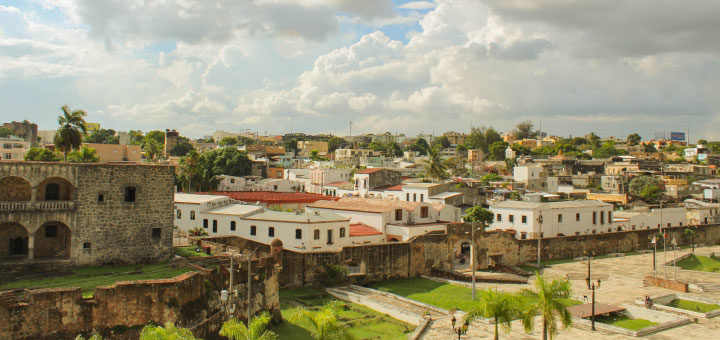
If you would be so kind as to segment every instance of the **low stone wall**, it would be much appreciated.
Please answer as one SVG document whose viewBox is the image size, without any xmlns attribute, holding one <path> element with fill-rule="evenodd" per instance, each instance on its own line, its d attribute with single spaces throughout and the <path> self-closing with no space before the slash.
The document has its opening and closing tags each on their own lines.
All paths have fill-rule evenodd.
<svg viewBox="0 0 720 340">
<path fill-rule="evenodd" d="M 415 325 L 420 325 L 425 316 L 419 315 L 408 312 L 399 308 L 396 308 L 391 305 L 383 304 L 368 299 L 361 295 L 351 293 L 336 289 L 326 288 L 326 291 L 331 295 L 342 300 L 359 304 L 367 307 L 383 314 L 386 314 L 396 319 Z"/>
<path fill-rule="evenodd" d="M 595 322 L 596 329 L 637 337 L 654 333 L 671 328 L 687 324 L 691 322 L 689 318 L 662 312 L 629 305 L 621 305 L 626 309 L 618 313 L 636 319 L 643 319 L 659 323 L 636 331 L 599 322 Z M 588 329 L 591 327 L 591 320 L 583 318 L 573 318 L 573 326 Z"/>
<path fill-rule="evenodd" d="M 674 300 L 679 299 L 709 304 L 716 304 L 720 305 L 720 301 L 717 301 L 696 296 L 688 294 L 670 294 L 668 295 L 652 297 L 653 305 L 653 309 L 671 313 L 699 318 L 711 318 L 720 315 L 720 308 L 710 311 L 705 313 L 667 306 L 668 304 Z M 644 306 L 644 300 L 634 300 L 634 304 Z"/>
<path fill-rule="evenodd" d="M 689 292 L 687 283 L 671 280 L 666 280 L 662 278 L 656 277 L 646 276 L 643 281 L 644 284 L 659 287 L 665 288 L 678 291 L 685 293 Z"/>
</svg>

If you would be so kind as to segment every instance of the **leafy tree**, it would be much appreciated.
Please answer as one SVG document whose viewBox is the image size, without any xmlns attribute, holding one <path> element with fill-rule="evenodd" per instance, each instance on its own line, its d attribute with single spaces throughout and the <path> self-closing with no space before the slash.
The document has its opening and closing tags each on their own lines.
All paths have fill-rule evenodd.
<svg viewBox="0 0 720 340">
<path fill-rule="evenodd" d="M 600 137 L 593 132 L 592 132 L 586 136 L 587 142 L 593 147 L 591 148 L 596 148 L 600 147 Z"/>
<path fill-rule="evenodd" d="M 207 151 L 200 156 L 204 170 L 209 171 L 212 177 L 219 175 L 240 176 L 245 176 L 250 174 L 251 170 L 251 162 L 244 151 L 241 151 L 234 148 L 224 148 Z"/>
<path fill-rule="evenodd" d="M 522 198 L 519 192 L 517 191 L 512 191 L 509 196 L 509 199 L 512 200 L 516 201 L 520 201 Z"/>
<path fill-rule="evenodd" d="M 130 143 L 132 145 L 142 145 L 144 141 L 144 138 L 143 134 L 141 130 L 131 130 L 129 131 Z"/>
<path fill-rule="evenodd" d="M 24 157 L 24 161 L 59 161 L 61 158 L 55 153 L 51 150 L 44 148 L 40 148 L 32 147 L 29 148 Z"/>
<path fill-rule="evenodd" d="M 386 144 L 386 149 L 385 151 L 387 155 L 392 156 L 398 157 L 403 155 L 403 153 L 402 149 L 398 143 L 394 142 L 389 142 L 391 143 Z"/>
<path fill-rule="evenodd" d="M 517 139 L 524 139 L 528 138 L 529 139 L 537 137 L 538 133 L 537 131 L 533 131 L 534 125 L 531 121 L 523 121 L 525 122 L 518 123 L 515 128 L 514 132 L 513 132 Z"/>
<path fill-rule="evenodd" d="M 643 145 L 644 147 L 644 152 L 651 153 L 655 153 L 658 151 L 654 146 L 653 144 L 647 143 Z"/>
<path fill-rule="evenodd" d="M 462 176 L 467 174 L 466 163 L 467 165 L 467 160 L 463 157 L 455 156 L 445 160 L 445 166 L 452 175 L 457 176 Z"/>
<path fill-rule="evenodd" d="M 165 142 L 165 132 L 158 130 L 148 132 L 144 137 L 143 142 L 144 145 L 153 142 L 157 143 L 157 144 L 162 146 Z"/>
<path fill-rule="evenodd" d="M 112 129 L 101 129 L 94 132 L 84 138 L 84 142 L 87 143 L 112 144 L 119 144 L 119 138 L 116 134 L 116 131 Z"/>
<path fill-rule="evenodd" d="M 426 140 L 422 138 L 418 138 L 414 143 L 408 146 L 408 150 L 413 151 L 419 152 L 423 156 L 428 154 L 429 150 L 429 146 Z"/>
<path fill-rule="evenodd" d="M 542 316 L 543 334 L 543 340 L 552 339 L 558 333 L 558 321 L 561 322 L 564 328 L 570 327 L 572 323 L 572 317 L 561 301 L 571 296 L 571 287 L 568 279 L 555 279 L 551 282 L 547 282 L 543 275 L 538 274 L 535 283 L 535 290 L 523 289 L 521 293 L 524 296 L 531 302 L 525 305 L 525 313 L 523 313 L 523 323 L 527 330 L 531 330 L 533 326 L 532 320 L 538 313 Z"/>
<path fill-rule="evenodd" d="M 194 149 L 193 145 L 190 142 L 188 138 L 184 137 L 180 137 L 178 141 L 178 144 L 168 153 L 172 156 L 176 156 L 181 157 L 186 155 L 186 154 Z"/>
<path fill-rule="evenodd" d="M 528 148 L 523 146 L 517 143 L 511 145 L 511 149 L 516 152 L 517 155 L 529 155 L 533 152 Z"/>
<path fill-rule="evenodd" d="M 175 327 L 173 323 L 169 322 L 163 327 L 150 324 L 145 326 L 142 330 L 140 334 L 139 340 L 201 340 L 194 337 L 193 333 L 189 329 L 183 328 Z"/>
<path fill-rule="evenodd" d="M 3 138 L 8 137 L 14 135 L 14 131 L 11 129 L 4 127 L 0 126 L 0 138 Z"/>
<path fill-rule="evenodd" d="M 614 156 L 621 155 L 627 153 L 623 150 L 615 149 L 615 142 L 609 141 L 604 143 L 601 147 L 594 150 L 593 153 L 593 158 L 609 158 Z"/>
<path fill-rule="evenodd" d="M 506 333 L 510 331 L 512 321 L 522 317 L 524 310 L 523 308 L 522 297 L 507 293 L 501 293 L 489 288 L 488 289 L 480 291 L 477 305 L 474 306 L 465 317 L 465 320 L 471 321 L 477 318 L 492 318 L 494 321 L 494 339 L 499 340 L 499 326 L 502 326 Z"/>
<path fill-rule="evenodd" d="M 237 145 L 252 145 L 256 143 L 256 140 L 252 138 L 245 136 L 238 136 L 237 139 Z"/>
<path fill-rule="evenodd" d="M 448 176 L 444 162 L 442 161 L 440 151 L 438 147 L 434 147 L 436 148 L 431 149 L 428 155 L 428 158 L 425 162 L 425 171 L 426 177 L 439 181 L 447 178 Z"/>
<path fill-rule="evenodd" d="M 221 139 L 218 144 L 222 146 L 234 146 L 238 143 L 238 139 L 233 137 L 225 137 Z"/>
<path fill-rule="evenodd" d="M 466 214 L 464 217 L 465 222 L 480 222 L 483 229 L 484 229 L 490 224 L 494 221 L 494 214 L 490 210 L 486 209 L 481 206 L 475 206 L 466 210 Z"/>
<path fill-rule="evenodd" d="M 84 146 L 78 151 L 74 151 L 70 153 L 68 157 L 71 162 L 91 163 L 98 162 L 99 158 L 95 149 L 87 147 L 88 146 Z"/>
<path fill-rule="evenodd" d="M 313 339 L 318 340 L 355 339 L 349 332 L 349 328 L 341 324 L 337 318 L 337 313 L 343 305 L 340 301 L 332 301 L 322 306 L 319 311 L 315 312 L 302 308 L 295 311 L 289 318 L 291 322 L 300 324 L 303 328 L 307 330 Z"/>
<path fill-rule="evenodd" d="M 316 161 L 327 161 L 328 159 L 319 155 L 319 151 L 317 150 L 311 150 L 310 157 L 311 160 Z"/>
<path fill-rule="evenodd" d="M 500 175 L 493 173 L 489 173 L 480 178 L 480 179 L 483 185 L 489 185 L 490 183 L 491 182 L 502 181 L 503 179 Z"/>
<path fill-rule="evenodd" d="M 344 139 L 336 136 L 332 136 L 328 141 L 328 151 L 331 153 L 338 149 L 340 149 L 345 147 L 347 143 Z"/>
<path fill-rule="evenodd" d="M 371 149 L 374 151 L 385 151 L 386 147 L 384 144 L 378 141 L 373 141 L 367 146 L 370 150 Z"/>
<path fill-rule="evenodd" d="M 627 138 L 628 145 L 633 146 L 638 145 L 641 140 L 642 140 L 641 136 L 637 133 L 635 133 L 628 135 Z"/>
<path fill-rule="evenodd" d="M 54 143 L 58 150 L 63 152 L 65 161 L 67 161 L 68 154 L 71 150 L 78 149 L 82 142 L 83 135 L 87 132 L 86 123 L 84 118 L 88 114 L 83 110 L 78 110 L 70 111 L 70 107 L 64 104 L 61 108 L 62 113 L 58 118 L 59 127 L 54 137 Z"/>
<path fill-rule="evenodd" d="M 660 180 L 654 177 L 650 176 L 638 176 L 631 180 L 629 184 L 629 193 L 634 196 L 641 197 L 646 200 L 653 201 L 661 198 L 664 193 L 664 189 L 662 188 L 662 184 Z"/>
<path fill-rule="evenodd" d="M 290 152 L 297 153 L 298 149 L 297 144 L 298 144 L 298 140 L 296 139 L 292 139 L 284 142 L 285 151 L 288 152 Z"/>
<path fill-rule="evenodd" d="M 435 147 L 436 145 L 440 145 L 441 148 L 447 148 L 451 146 L 451 144 L 449 140 L 446 136 L 441 136 L 434 139 L 432 144 L 431 147 Z"/>
<path fill-rule="evenodd" d="M 698 139 L 697 144 L 701 144 L 704 145 L 708 144 L 708 141 L 704 139 Z"/>
<path fill-rule="evenodd" d="M 154 139 L 149 139 L 148 138 L 147 143 L 144 144 L 142 148 L 145 153 L 146 157 L 150 159 L 152 161 L 154 161 L 158 155 L 162 152 L 162 144 L 157 143 Z"/>
<path fill-rule="evenodd" d="M 219 335 L 226 337 L 232 340 L 272 340 L 277 339 L 277 335 L 273 332 L 266 329 L 271 320 L 270 314 L 266 311 L 253 317 L 248 326 L 234 318 L 232 318 L 224 323 L 219 333 Z"/>
<path fill-rule="evenodd" d="M 694 254 L 695 248 L 695 237 L 696 233 L 694 228 L 687 228 L 682 232 L 686 235 L 689 235 L 691 238 L 692 251 Z"/>
<path fill-rule="evenodd" d="M 492 143 L 488 149 L 489 157 L 493 160 L 500 161 L 505 159 L 505 150 L 506 150 L 509 143 L 502 141 L 497 141 L 493 143 Z"/>
<path fill-rule="evenodd" d="M 468 152 L 468 148 L 463 144 L 459 144 L 456 148 L 456 153 L 459 155 L 463 157 L 466 157 Z"/>
</svg>

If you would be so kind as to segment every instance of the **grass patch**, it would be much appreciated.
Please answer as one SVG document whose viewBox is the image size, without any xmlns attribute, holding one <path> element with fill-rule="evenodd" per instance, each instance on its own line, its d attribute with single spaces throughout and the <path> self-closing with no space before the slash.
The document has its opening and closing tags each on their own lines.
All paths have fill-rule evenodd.
<svg viewBox="0 0 720 340">
<path fill-rule="evenodd" d="M 720 305 L 716 304 L 709 304 L 698 302 L 686 300 L 679 299 L 675 299 L 670 302 L 667 306 L 675 308 L 678 308 L 690 311 L 702 313 L 706 313 L 718 309 L 720 309 Z"/>
<path fill-rule="evenodd" d="M 677 266 L 687 270 L 703 271 L 708 272 L 720 272 L 720 260 L 705 256 L 697 255 L 692 255 L 677 262 Z"/>
<path fill-rule="evenodd" d="M 350 328 L 350 332 L 358 339 L 406 339 L 408 334 L 414 330 L 415 326 L 402 322 L 391 317 L 374 311 L 361 305 L 344 302 L 348 307 L 338 313 L 339 320 Z M 280 306 L 282 315 L 285 322 L 279 325 L 272 327 L 272 331 L 276 332 L 280 339 L 312 340 L 307 331 L 301 327 L 288 321 L 293 312 L 299 308 L 303 307 L 312 309 L 320 307 L 325 303 L 334 299 L 322 289 L 309 287 L 280 290 Z"/>
<path fill-rule="evenodd" d="M 184 246 L 182 247 L 175 247 L 173 248 L 175 255 L 176 255 L 187 258 L 188 257 L 203 257 L 210 256 L 204 252 L 196 250 L 198 249 L 198 248 L 194 246 Z"/>
<path fill-rule="evenodd" d="M 584 304 L 581 301 L 569 298 L 562 298 L 558 300 L 560 300 L 560 303 L 566 307 L 567 307 Z"/>
<path fill-rule="evenodd" d="M 0 289 L 39 288 L 80 287 L 82 290 L 83 297 L 92 297 L 96 287 L 101 286 L 111 285 L 117 281 L 143 280 L 167 278 L 171 278 L 192 270 L 186 267 L 174 268 L 167 262 L 163 263 L 139 266 L 133 265 L 106 267 L 87 267 L 75 269 L 71 275 L 59 277 L 26 280 L 11 282 L 0 285 Z M 140 273 L 136 270 L 140 267 Z"/>
<path fill-rule="evenodd" d="M 633 319 L 623 315 L 613 315 L 609 316 L 596 316 L 595 321 L 635 331 L 658 324 L 658 323 L 649 321 L 644 319 Z"/>
</svg>

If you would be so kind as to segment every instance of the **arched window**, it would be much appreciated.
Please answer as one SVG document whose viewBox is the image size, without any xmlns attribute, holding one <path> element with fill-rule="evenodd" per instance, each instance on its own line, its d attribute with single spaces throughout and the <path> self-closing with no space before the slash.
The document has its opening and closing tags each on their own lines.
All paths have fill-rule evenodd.
<svg viewBox="0 0 720 340">
<path fill-rule="evenodd" d="M 340 238 L 344 238 L 346 233 L 346 229 L 344 228 L 340 228 L 339 232 L 339 236 Z"/>
<path fill-rule="evenodd" d="M 131 186 L 127 186 L 129 187 L 125 187 L 124 192 L 124 201 L 127 202 L 135 202 L 136 200 L 136 188 Z"/>
<path fill-rule="evenodd" d="M 253 225 L 253 226 L 250 227 L 250 235 L 254 235 L 252 236 L 256 235 L 256 231 L 257 227 Z"/>
</svg>

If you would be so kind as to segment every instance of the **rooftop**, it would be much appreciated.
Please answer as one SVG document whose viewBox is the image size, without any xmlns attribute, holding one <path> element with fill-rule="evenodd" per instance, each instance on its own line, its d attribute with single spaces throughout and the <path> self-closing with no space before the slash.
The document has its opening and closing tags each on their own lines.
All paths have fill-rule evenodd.
<svg viewBox="0 0 720 340">
<path fill-rule="evenodd" d="M 233 204 L 208 211 L 207 213 L 215 214 L 244 216 L 258 211 L 264 209 L 261 207 L 256 205 L 240 204 Z M 223 195 L 219 197 L 224 197 Z"/>
<path fill-rule="evenodd" d="M 352 237 L 363 236 L 382 235 L 382 232 L 379 231 L 372 227 L 362 223 L 357 223 L 355 224 L 351 224 L 349 230 L 349 236 Z"/>
<path fill-rule="evenodd" d="M 295 212 L 274 211 L 268 210 L 264 210 L 265 211 L 243 217 L 246 220 L 259 220 L 272 221 L 304 223 L 332 222 L 349 221 L 349 218 L 341 216 L 335 213 L 318 211 L 302 212 L 301 213 Z"/>
<path fill-rule="evenodd" d="M 393 211 L 396 209 L 404 209 L 410 211 L 414 210 L 424 203 L 418 202 L 394 201 L 377 199 L 355 198 L 344 197 L 336 201 L 319 201 L 307 206 L 311 207 L 329 209 L 354 211 L 373 212 L 379 213 Z M 438 209 L 434 205 L 433 208 Z"/>
<path fill-rule="evenodd" d="M 429 199 L 445 199 L 456 196 L 461 195 L 463 194 L 459 192 L 442 192 L 444 193 L 437 194 L 429 197 Z"/>
<path fill-rule="evenodd" d="M 247 202 L 259 202 L 267 204 L 298 203 L 312 203 L 324 200 L 336 200 L 337 198 L 325 195 L 305 193 L 288 193 L 265 191 L 241 191 L 239 192 L 213 192 L 214 194 L 226 196 L 236 200 Z"/>
<path fill-rule="evenodd" d="M 490 207 L 494 208 L 529 209 L 558 209 L 573 208 L 596 207 L 609 207 L 611 204 L 596 200 L 575 200 L 571 201 L 549 202 L 540 203 L 509 200 L 507 200 Z"/>
<path fill-rule="evenodd" d="M 356 174 L 370 174 L 379 171 L 383 170 L 383 168 L 369 168 L 367 169 L 360 170 L 356 172 L 354 173 Z"/>
<path fill-rule="evenodd" d="M 199 204 L 212 201 L 218 199 L 223 199 L 228 197 L 219 195 L 199 194 L 194 194 L 178 193 L 174 193 L 174 203 L 180 203 Z"/>
</svg>

